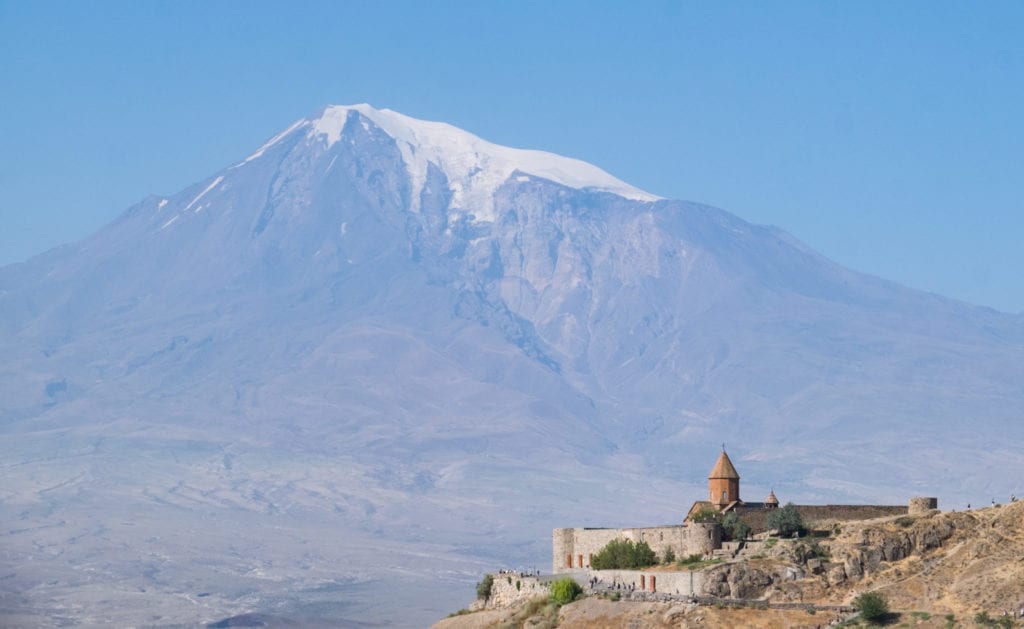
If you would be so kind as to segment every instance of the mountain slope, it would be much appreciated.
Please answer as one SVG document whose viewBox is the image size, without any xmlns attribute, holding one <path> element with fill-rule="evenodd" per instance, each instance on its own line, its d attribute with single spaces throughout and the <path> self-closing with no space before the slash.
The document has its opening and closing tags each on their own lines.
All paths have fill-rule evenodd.
<svg viewBox="0 0 1024 629">
<path fill-rule="evenodd" d="M 98 556 L 109 551 L 109 508 L 159 512 L 167 522 L 230 519 L 257 548 L 265 527 L 295 527 L 285 538 L 304 545 L 327 534 L 366 540 L 395 561 L 381 563 L 366 547 L 341 549 L 323 572 L 357 582 L 448 566 L 445 578 L 472 582 L 480 562 L 546 563 L 549 528 L 574 524 L 624 525 L 674 521 L 697 496 L 716 444 L 729 441 L 750 498 L 774 485 L 783 501 L 903 501 L 908 493 L 942 496 L 944 503 L 1008 494 L 1024 459 L 1002 441 L 1017 424 L 1024 387 L 1024 326 L 1019 318 L 911 290 L 837 266 L 776 228 L 751 225 L 719 209 L 651 196 L 583 162 L 539 152 L 498 147 L 455 128 L 360 105 L 330 108 L 293 124 L 245 159 L 168 198 L 148 197 L 89 238 L 0 271 L 0 426 L 7 448 L 3 516 L 14 561 L 27 561 L 37 542 L 61 556 L 67 538 L 88 540 Z M 280 557 L 239 573 L 251 591 L 306 591 L 326 578 L 311 567 L 304 573 L 283 549 Z M 148 585 L 172 596 L 182 587 L 180 575 Z M 247 609 L 237 593 L 224 593 L 215 609 Z M 461 600 L 425 595 L 431 614 Z M 206 553 L 228 566 L 220 540 L 211 539 Z M 430 546 L 430 559 L 414 560 L 416 542 Z M 132 552 L 162 545 L 139 538 Z M 41 593 L 34 606 L 58 605 Z M 41 529 L 65 538 L 32 538 Z"/>
</svg>

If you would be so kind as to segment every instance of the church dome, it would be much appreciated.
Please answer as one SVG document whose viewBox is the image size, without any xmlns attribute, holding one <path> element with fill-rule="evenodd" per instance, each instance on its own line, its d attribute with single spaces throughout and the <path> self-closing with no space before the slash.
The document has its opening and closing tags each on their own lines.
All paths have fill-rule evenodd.
<svg viewBox="0 0 1024 629">
<path fill-rule="evenodd" d="M 739 479 L 740 477 L 724 449 L 723 450 L 709 475 L 708 479 Z"/>
</svg>

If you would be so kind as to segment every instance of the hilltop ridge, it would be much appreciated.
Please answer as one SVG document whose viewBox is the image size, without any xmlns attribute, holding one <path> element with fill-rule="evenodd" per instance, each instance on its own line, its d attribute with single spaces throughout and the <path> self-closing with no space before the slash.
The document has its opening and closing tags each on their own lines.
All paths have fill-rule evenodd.
<svg viewBox="0 0 1024 629">
<path fill-rule="evenodd" d="M 704 599 L 705 605 L 686 605 L 685 600 L 656 602 L 625 600 L 614 602 L 595 596 L 564 606 L 558 613 L 558 627 L 572 629 L 595 629 L 599 627 L 627 627 L 639 622 L 646 627 L 725 627 L 798 628 L 815 627 L 833 618 L 852 618 L 851 612 L 828 611 L 838 606 L 849 606 L 857 595 L 869 591 L 882 593 L 893 611 L 900 613 L 901 626 L 946 628 L 950 613 L 956 626 L 973 626 L 973 617 L 981 611 L 996 619 L 1006 611 L 1024 609 L 1024 563 L 1024 501 L 972 511 L 938 512 L 843 523 L 841 532 L 824 539 L 781 540 L 767 553 L 705 568 L 705 581 L 713 591 L 717 584 L 759 583 L 759 588 L 745 590 L 750 600 L 781 604 L 779 608 L 728 609 Z M 433 629 L 460 629 L 534 625 L 522 612 L 529 607 L 521 602 L 504 609 L 491 609 L 436 622 Z M 802 610 L 780 608 L 793 604 L 803 605 Z M 731 601 L 729 588 L 720 591 Z M 813 552 L 807 552 L 808 544 L 817 545 Z M 753 574 L 771 579 L 751 579 Z M 819 609 L 818 614 L 808 613 L 807 609 Z"/>
</svg>

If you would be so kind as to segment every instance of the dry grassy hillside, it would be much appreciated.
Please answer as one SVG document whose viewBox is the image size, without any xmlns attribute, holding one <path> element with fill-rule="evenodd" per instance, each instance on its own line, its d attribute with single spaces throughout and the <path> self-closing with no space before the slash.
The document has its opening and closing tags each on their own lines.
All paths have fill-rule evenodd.
<svg viewBox="0 0 1024 629">
<path fill-rule="evenodd" d="M 988 611 L 993 615 L 1012 608 L 1019 610 L 1024 606 L 1024 502 L 1020 501 L 1008 505 L 965 512 L 936 514 L 914 518 L 908 527 L 905 520 L 895 519 L 884 524 L 853 527 L 839 536 L 838 543 L 853 545 L 903 538 L 920 540 L 931 535 L 933 539 L 951 527 L 952 533 L 939 547 L 913 553 L 903 560 L 883 563 L 880 570 L 851 585 L 847 591 L 877 590 L 885 594 L 895 609 L 915 609 L 954 613 L 958 616 L 972 616 L 979 611 Z M 841 590 L 830 594 L 830 599 L 843 594 Z"/>
<path fill-rule="evenodd" d="M 891 609 L 902 613 L 892 621 L 892 626 L 949 628 L 948 614 L 954 615 L 953 627 L 975 627 L 974 616 L 983 610 L 997 620 L 1007 610 L 1024 608 L 1024 500 L 1007 505 L 968 512 L 933 513 L 842 524 L 840 534 L 818 541 L 826 557 L 819 561 L 802 556 L 795 541 L 780 542 L 771 556 L 719 566 L 712 570 L 764 570 L 766 564 L 788 564 L 805 571 L 805 579 L 773 583 L 763 594 L 770 602 L 801 601 L 825 604 L 848 604 L 862 591 L 880 591 L 887 597 Z M 478 629 L 502 627 L 559 627 L 575 629 L 595 629 L 601 627 L 755 627 L 776 629 L 825 626 L 838 618 L 836 613 L 786 610 L 723 609 L 688 605 L 683 602 L 614 602 L 592 597 L 558 608 L 538 602 L 532 605 L 485 611 L 447 619 L 435 625 L 436 629 Z M 1024 627 L 1024 619 L 1017 619 L 1015 625 Z"/>
</svg>

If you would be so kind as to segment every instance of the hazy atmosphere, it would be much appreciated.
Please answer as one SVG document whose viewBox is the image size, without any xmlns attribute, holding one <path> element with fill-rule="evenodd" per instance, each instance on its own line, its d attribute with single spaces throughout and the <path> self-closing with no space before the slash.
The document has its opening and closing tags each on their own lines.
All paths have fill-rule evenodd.
<svg viewBox="0 0 1024 629">
<path fill-rule="evenodd" d="M 1024 55 L 1018 3 L 644 3 L 625 9 L 581 3 L 31 3 L 0 0 L 0 138 L 0 488 L 0 626 L 153 627 L 239 626 L 424 627 L 472 604 L 483 614 L 550 588 L 549 614 L 573 614 L 548 580 L 563 574 L 598 602 L 602 545 L 621 538 L 654 543 L 660 571 L 630 602 L 656 605 L 665 627 L 685 626 L 671 612 L 689 583 L 691 612 L 747 598 L 855 614 L 853 596 L 868 587 L 886 588 L 899 613 L 973 613 L 1017 606 L 1014 573 L 983 562 L 1016 555 L 1002 526 L 1015 518 L 1024 458 L 1013 440 L 1024 408 L 1024 218 L 1020 198 Z M 921 565 L 954 580 L 966 564 L 1005 581 L 902 586 Z M 807 519 L 789 530 L 772 519 L 777 510 Z M 481 578 L 508 569 L 493 594 Z"/>
</svg>

